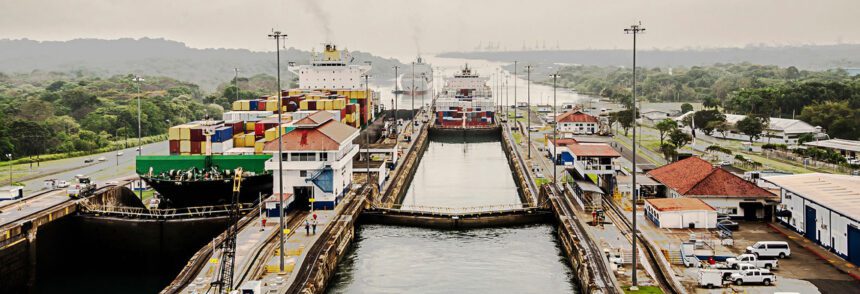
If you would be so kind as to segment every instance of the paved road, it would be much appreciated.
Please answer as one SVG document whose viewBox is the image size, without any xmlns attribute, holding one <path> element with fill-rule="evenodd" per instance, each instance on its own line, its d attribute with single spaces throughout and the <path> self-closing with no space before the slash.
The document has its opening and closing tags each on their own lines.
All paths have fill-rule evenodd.
<svg viewBox="0 0 860 294">
<path fill-rule="evenodd" d="M 98 184 L 104 184 L 107 180 L 119 177 L 134 175 L 135 158 L 137 151 L 133 147 L 117 151 L 114 151 L 79 157 L 43 162 L 38 167 L 34 166 L 32 170 L 26 170 L 26 175 L 40 175 L 34 178 L 22 182 L 25 186 L 24 192 L 26 196 L 44 189 L 44 180 L 51 179 L 57 179 L 71 181 L 75 175 L 80 174 L 88 175 Z M 144 155 L 164 155 L 168 154 L 168 146 L 167 141 L 160 142 L 144 145 L 142 150 Z M 92 159 L 95 161 L 89 164 L 83 163 L 87 159 Z M 107 160 L 103 162 L 96 160 L 101 157 L 105 157 Z M 0 175 L 8 175 L 8 170 L 4 170 Z M 116 155 L 121 151 L 123 153 L 120 157 Z"/>
<path fill-rule="evenodd" d="M 65 191 L 54 191 L 34 198 L 34 199 L 3 207 L 2 211 L 0 211 L 0 227 L 4 226 L 18 219 L 32 214 L 41 210 L 70 200 L 65 193 Z"/>
</svg>

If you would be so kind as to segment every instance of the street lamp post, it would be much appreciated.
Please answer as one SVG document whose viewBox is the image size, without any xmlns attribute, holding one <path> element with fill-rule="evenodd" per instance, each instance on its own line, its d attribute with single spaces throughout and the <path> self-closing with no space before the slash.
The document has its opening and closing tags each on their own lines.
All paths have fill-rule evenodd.
<svg viewBox="0 0 860 294">
<path fill-rule="evenodd" d="M 365 136 L 365 159 L 367 171 L 366 184 L 370 185 L 372 176 L 370 165 L 370 158 L 369 147 L 370 143 L 369 136 L 369 126 L 364 130 Z M 366 73 L 361 76 L 365 79 L 365 92 L 367 99 L 370 99 L 369 82 L 370 75 Z M 365 62 L 370 65 L 369 61 Z"/>
<path fill-rule="evenodd" d="M 527 158 L 531 158 L 530 152 L 531 150 L 531 129 L 530 110 L 531 112 L 530 103 L 530 74 L 532 70 L 532 66 L 527 64 L 526 68 L 527 78 L 527 105 L 525 117 L 527 121 L 527 138 L 528 136 Z"/>
<path fill-rule="evenodd" d="M 395 65 L 393 67 L 395 71 L 395 97 L 393 105 L 394 107 L 395 129 L 395 131 L 399 133 L 399 128 L 400 126 L 398 118 L 398 106 L 397 106 L 399 98 L 399 86 L 398 79 L 399 77 L 398 72 L 399 66 Z M 395 139 L 397 139 L 397 136 L 395 136 Z"/>
<path fill-rule="evenodd" d="M 5 154 L 10 162 L 9 167 L 9 177 L 10 187 L 13 183 L 13 172 L 12 174 L 13 165 L 11 162 L 13 159 L 13 155 L 10 153 Z"/>
<path fill-rule="evenodd" d="M 279 31 L 275 31 L 267 36 L 276 40 L 276 54 L 277 78 L 278 112 L 277 137 L 278 145 L 278 164 L 279 206 L 279 225 L 278 234 L 280 235 L 279 254 L 279 271 L 283 273 L 285 260 L 284 251 L 285 235 L 283 231 L 284 227 L 284 215 L 283 176 L 283 153 L 282 126 L 281 128 L 282 118 L 283 106 L 280 76 L 280 40 L 287 37 L 287 34 L 283 34 Z"/>
<path fill-rule="evenodd" d="M 636 186 L 636 171 L 637 167 L 636 154 L 636 117 L 638 112 L 636 102 L 636 46 L 637 34 L 644 33 L 645 28 L 641 26 L 641 22 L 624 29 L 625 34 L 633 34 L 633 68 L 632 91 L 632 113 L 634 125 L 633 129 L 632 142 L 631 140 L 633 159 L 632 161 L 633 169 L 631 190 L 632 206 L 632 213 L 633 217 L 632 222 L 632 271 L 631 276 L 632 280 L 630 290 L 638 290 L 638 285 L 636 273 L 637 259 L 637 219 L 636 215 L 637 211 L 637 195 L 638 190 Z"/>
<path fill-rule="evenodd" d="M 517 126 L 517 98 L 517 61 L 514 61 L 514 72 L 513 76 L 514 88 L 514 125 Z"/>
<path fill-rule="evenodd" d="M 142 148 L 141 139 L 142 135 L 141 120 L 141 92 L 140 85 L 144 80 L 143 78 L 139 76 L 134 76 L 136 77 L 132 80 L 136 82 L 137 82 L 137 101 L 138 122 L 138 156 L 142 155 Z"/>
<path fill-rule="evenodd" d="M 557 189 L 557 170 L 556 166 L 557 150 L 558 147 L 556 143 L 557 141 L 557 117 L 556 96 L 557 78 L 560 76 L 556 73 L 550 75 L 553 80 L 553 118 L 551 122 L 553 125 L 553 136 L 552 140 L 553 150 L 552 162 L 553 176 L 553 184 Z"/>
</svg>

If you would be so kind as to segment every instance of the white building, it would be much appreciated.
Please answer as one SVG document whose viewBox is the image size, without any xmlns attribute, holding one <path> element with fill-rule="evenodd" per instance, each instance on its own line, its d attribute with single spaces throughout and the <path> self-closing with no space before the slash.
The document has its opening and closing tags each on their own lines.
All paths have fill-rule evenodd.
<svg viewBox="0 0 860 294">
<path fill-rule="evenodd" d="M 856 159 L 860 158 L 860 141 L 853 140 L 837 139 L 830 139 L 828 140 L 824 140 L 808 142 L 805 142 L 804 145 L 807 146 L 829 149 L 838 152 L 842 155 L 847 159 Z"/>
<path fill-rule="evenodd" d="M 279 194 L 279 185 L 283 186 L 284 194 L 291 193 L 289 202 L 292 208 L 306 209 L 312 200 L 315 209 L 332 209 L 352 184 L 353 166 L 352 162 L 360 147 L 352 143 L 359 133 L 358 129 L 349 126 L 333 119 L 333 115 L 324 111 L 320 111 L 293 123 L 296 128 L 282 136 L 283 184 L 280 180 L 277 155 L 265 163 L 266 170 L 272 170 L 274 176 L 273 195 Z M 278 153 L 278 140 L 266 143 L 264 149 L 265 153 Z"/>
<path fill-rule="evenodd" d="M 707 229 L 716 228 L 717 222 L 717 210 L 700 199 L 692 198 L 655 198 L 653 199 L 645 199 L 645 216 L 660 228 L 673 228 L 677 229 L 686 228 L 705 228 Z"/>
<path fill-rule="evenodd" d="M 599 130 L 599 122 L 597 117 L 587 114 L 577 110 L 571 110 L 559 115 L 556 120 L 558 124 L 558 128 L 557 129 L 561 136 L 565 138 L 570 138 L 576 135 L 591 135 L 596 134 Z"/>
<path fill-rule="evenodd" d="M 776 195 L 720 167 L 715 167 L 709 162 L 694 156 L 655 169 L 648 172 L 650 177 L 664 186 L 657 194 L 662 197 L 671 198 L 678 198 L 683 197 L 700 199 L 717 210 L 730 216 L 752 220 L 757 219 L 770 219 L 777 200 Z"/>
<path fill-rule="evenodd" d="M 780 144 L 796 145 L 800 136 L 804 134 L 811 134 L 816 138 L 820 138 L 824 139 L 828 138 L 827 134 L 823 132 L 821 127 L 811 125 L 800 120 L 770 117 L 764 130 L 756 142 Z M 732 126 L 732 129 L 724 134 L 715 130 L 710 136 L 718 138 L 737 140 L 744 141 L 749 141 L 749 137 L 734 128 L 735 124 L 747 117 L 745 115 L 725 114 L 727 123 Z M 675 119 L 680 121 L 689 115 L 693 115 L 694 112 L 688 112 Z"/>
<path fill-rule="evenodd" d="M 640 122 L 646 124 L 653 125 L 663 120 L 672 118 L 670 112 L 661 110 L 657 110 L 651 109 L 653 110 L 645 110 L 640 113 Z"/>
<path fill-rule="evenodd" d="M 832 251 L 855 265 L 860 265 L 860 177 L 854 176 L 817 173 L 768 177 L 764 180 L 780 187 L 780 210 L 777 214 L 777 219 L 786 226 L 802 234 L 807 238 Z"/>
</svg>

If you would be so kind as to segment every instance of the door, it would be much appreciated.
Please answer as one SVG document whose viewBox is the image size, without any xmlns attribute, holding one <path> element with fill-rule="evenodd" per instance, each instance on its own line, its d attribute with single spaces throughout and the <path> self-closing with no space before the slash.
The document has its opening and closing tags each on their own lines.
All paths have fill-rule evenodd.
<svg viewBox="0 0 860 294">
<path fill-rule="evenodd" d="M 848 226 L 848 260 L 852 263 L 856 265 L 860 265 L 860 229 L 852 226 Z"/>
<path fill-rule="evenodd" d="M 812 241 L 818 242 L 817 234 L 816 211 L 815 209 L 807 205 L 805 209 L 806 210 L 805 217 L 805 236 L 809 239 L 814 240 Z"/>
<path fill-rule="evenodd" d="M 292 204 L 294 209 L 303 210 L 310 210 L 310 199 L 312 196 L 313 191 L 311 186 L 294 186 L 293 189 L 294 189 L 293 193 L 294 201 Z"/>
</svg>

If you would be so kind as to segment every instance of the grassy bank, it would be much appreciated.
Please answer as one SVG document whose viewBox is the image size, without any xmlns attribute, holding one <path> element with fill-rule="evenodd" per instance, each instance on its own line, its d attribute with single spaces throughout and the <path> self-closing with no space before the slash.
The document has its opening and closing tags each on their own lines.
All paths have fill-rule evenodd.
<svg viewBox="0 0 860 294">
<path fill-rule="evenodd" d="M 66 153 L 44 154 L 37 157 L 29 157 L 17 159 L 9 161 L 0 162 L 0 167 L 12 165 L 21 165 L 39 162 L 43 162 L 78 157 L 107 152 L 133 147 L 138 144 L 136 137 L 135 139 L 112 141 L 107 146 L 90 151 L 78 151 Z M 145 145 L 148 144 L 167 140 L 167 134 L 160 135 L 152 136 L 141 138 L 141 144 Z"/>
</svg>

